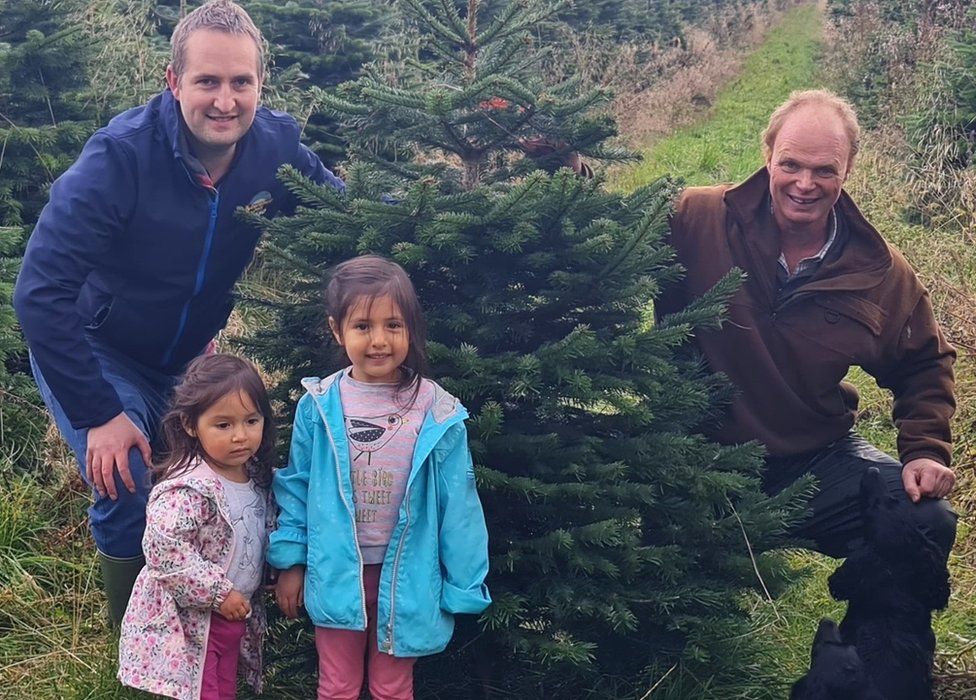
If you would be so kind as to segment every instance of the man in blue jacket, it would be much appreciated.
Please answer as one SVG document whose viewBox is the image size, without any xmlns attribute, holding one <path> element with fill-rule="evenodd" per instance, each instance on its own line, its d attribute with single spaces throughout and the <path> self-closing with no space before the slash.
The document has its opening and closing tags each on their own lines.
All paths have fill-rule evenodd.
<svg viewBox="0 0 976 700">
<path fill-rule="evenodd" d="M 233 305 L 232 288 L 253 255 L 260 231 L 235 219 L 235 210 L 242 206 L 271 216 L 288 205 L 288 193 L 275 176 L 280 166 L 288 163 L 317 182 L 343 189 L 343 184 L 299 140 L 300 129 L 292 117 L 258 106 L 264 75 L 263 39 L 247 13 L 229 0 L 211 0 L 186 16 L 173 32 L 171 62 L 166 71 L 167 89 L 144 105 L 118 115 L 89 139 L 76 163 L 58 179 L 28 243 L 13 302 L 30 348 L 32 367 L 42 395 L 96 494 L 89 512 L 112 617 L 120 621 L 135 577 L 143 563 L 141 548 L 152 441 L 175 380 L 187 362 L 202 351 L 225 324 Z"/>
</svg>

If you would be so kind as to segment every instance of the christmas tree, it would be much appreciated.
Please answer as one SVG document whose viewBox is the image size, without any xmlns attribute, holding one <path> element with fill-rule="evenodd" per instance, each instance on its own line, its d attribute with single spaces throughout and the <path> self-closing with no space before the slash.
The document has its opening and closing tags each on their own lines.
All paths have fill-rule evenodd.
<svg viewBox="0 0 976 700">
<path fill-rule="evenodd" d="M 770 499 L 759 488 L 760 450 L 756 446 L 720 447 L 705 440 L 698 431 L 718 416 L 728 391 L 721 379 L 709 376 L 684 342 L 696 328 L 713 327 L 739 279 L 732 275 L 682 313 L 654 323 L 650 302 L 681 272 L 664 240 L 675 184 L 661 179 L 626 196 L 606 190 L 596 164 L 628 157 L 628 152 L 608 144 L 616 126 L 600 109 L 608 97 L 600 91 L 580 92 L 574 80 L 548 85 L 539 69 L 545 55 L 531 32 L 559 8 L 536 0 L 508 3 L 482 18 L 478 0 L 404 0 L 422 39 L 417 56 L 392 70 L 369 67 L 361 78 L 319 98 L 345 126 L 351 152 L 345 197 L 285 171 L 284 179 L 304 204 L 294 216 L 270 221 L 248 216 L 267 231 L 263 278 L 275 273 L 276 293 L 251 301 L 273 312 L 274 324 L 246 339 L 246 347 L 267 368 L 283 375 L 277 396 L 293 407 L 300 376 L 321 376 L 344 365 L 327 331 L 320 294 L 330 266 L 366 251 L 387 255 L 404 266 L 415 283 L 427 316 L 432 376 L 468 407 L 471 446 L 490 531 L 492 566 L 488 581 L 495 603 L 476 623 L 466 623 L 449 651 L 418 666 L 419 696 L 460 697 L 470 692 L 462 677 L 480 677 L 483 687 L 526 698 L 639 697 L 641 685 L 678 667 L 707 678 L 744 664 L 729 641 L 744 630 L 741 591 L 776 584 L 785 567 L 771 550 L 784 542 L 785 525 L 796 517 L 805 484 Z M 302 641 L 295 626 L 278 637 Z"/>
<path fill-rule="evenodd" d="M 0 2 L 0 153 L 0 446 L 0 462 L 26 469 L 36 468 L 39 444 L 47 423 L 36 388 L 28 373 L 27 350 L 17 328 L 11 302 L 12 289 L 26 237 L 47 198 L 48 187 L 72 162 L 95 126 L 85 108 L 84 74 L 89 47 L 68 19 L 66 8 L 59 2 L 16 3 Z"/>
</svg>

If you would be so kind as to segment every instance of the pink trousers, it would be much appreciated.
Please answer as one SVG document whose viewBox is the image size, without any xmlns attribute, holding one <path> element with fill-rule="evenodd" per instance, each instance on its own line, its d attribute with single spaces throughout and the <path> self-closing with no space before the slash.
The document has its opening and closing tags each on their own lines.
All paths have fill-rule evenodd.
<svg viewBox="0 0 976 700">
<path fill-rule="evenodd" d="M 207 643 L 200 700 L 236 700 L 237 674 L 241 642 L 245 629 L 245 621 L 231 621 L 214 612 L 211 616 L 210 630 Z"/>
<path fill-rule="evenodd" d="M 413 700 L 413 668 L 416 658 L 398 658 L 378 651 L 376 625 L 378 588 L 381 564 L 364 566 L 364 578 L 368 622 L 366 631 L 355 631 L 316 627 L 315 631 L 319 674 L 317 700 L 359 700 L 364 677 L 364 668 L 368 674 L 368 687 L 373 700 Z"/>
</svg>

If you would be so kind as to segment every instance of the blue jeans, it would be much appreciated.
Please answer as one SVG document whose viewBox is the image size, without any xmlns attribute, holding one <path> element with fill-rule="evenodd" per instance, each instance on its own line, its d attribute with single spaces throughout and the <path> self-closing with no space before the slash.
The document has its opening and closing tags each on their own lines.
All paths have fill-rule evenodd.
<svg viewBox="0 0 976 700">
<path fill-rule="evenodd" d="M 118 496 L 117 500 L 101 496 L 92 488 L 94 501 L 89 509 L 90 528 L 99 551 L 115 558 L 130 558 L 142 554 L 142 538 L 145 526 L 145 510 L 151 483 L 148 468 L 139 449 L 135 447 L 129 451 L 129 468 L 136 487 L 136 493 L 130 493 L 116 472 L 114 477 Z M 178 377 L 154 370 L 138 363 L 116 351 L 89 338 L 93 352 L 101 367 L 103 376 L 116 390 L 127 415 L 152 444 L 156 437 L 160 421 L 167 408 L 172 390 Z M 82 477 L 87 482 L 85 466 L 88 428 L 74 429 L 31 356 L 31 367 L 42 398 L 53 416 L 58 429 L 76 456 Z"/>
</svg>

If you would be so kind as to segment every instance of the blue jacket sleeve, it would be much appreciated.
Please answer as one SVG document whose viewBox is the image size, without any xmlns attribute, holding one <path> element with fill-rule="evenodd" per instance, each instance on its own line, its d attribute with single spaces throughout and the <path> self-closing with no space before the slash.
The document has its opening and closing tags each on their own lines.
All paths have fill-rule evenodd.
<svg viewBox="0 0 976 700">
<path fill-rule="evenodd" d="M 297 564 L 305 565 L 307 561 L 307 516 L 308 488 L 313 444 L 314 416 L 313 396 L 306 394 L 299 403 L 296 413 L 291 440 L 288 465 L 274 474 L 273 490 L 279 509 L 276 531 L 271 534 L 267 557 L 268 564 L 283 571 Z"/>
<path fill-rule="evenodd" d="M 299 148 L 297 161 L 292 165 L 304 175 L 320 185 L 329 184 L 340 192 L 345 192 L 345 185 L 343 181 L 326 168 L 316 154 L 303 144 L 299 144 Z"/>
<path fill-rule="evenodd" d="M 48 203 L 43 210 L 28 243 L 14 293 L 14 306 L 25 337 L 44 378 L 75 428 L 100 426 L 122 412 L 122 405 L 114 388 L 103 376 L 84 333 L 85 322 L 75 310 L 78 296 L 88 276 L 126 228 L 135 199 L 135 178 L 132 163 L 118 143 L 106 134 L 96 133 L 86 144 L 78 160 L 54 182 Z"/>
<path fill-rule="evenodd" d="M 475 614 L 482 612 L 492 602 L 484 581 L 489 569 L 488 548 L 488 535 L 483 510 L 477 493 L 472 461 L 464 423 L 459 423 L 451 428 L 445 438 L 446 450 L 438 457 L 436 474 L 438 499 L 440 559 L 444 577 L 440 606 L 444 611 L 454 614 L 462 613 Z"/>
</svg>

